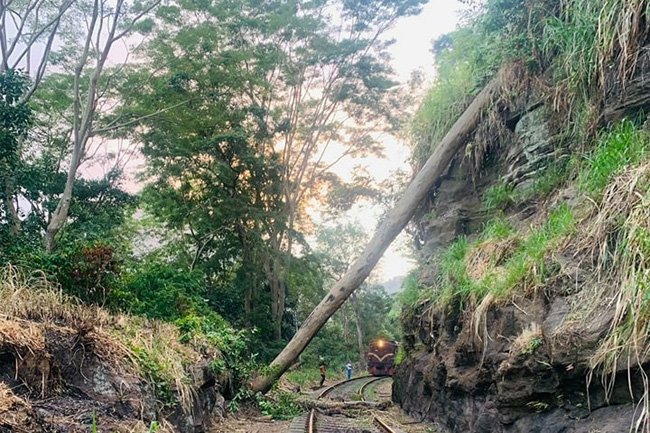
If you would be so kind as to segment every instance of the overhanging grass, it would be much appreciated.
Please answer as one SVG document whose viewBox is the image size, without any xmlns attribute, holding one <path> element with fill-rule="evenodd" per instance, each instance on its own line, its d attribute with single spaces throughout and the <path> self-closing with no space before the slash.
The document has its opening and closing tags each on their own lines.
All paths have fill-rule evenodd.
<svg viewBox="0 0 650 433">
<path fill-rule="evenodd" d="M 489 222 L 475 242 L 470 242 L 464 237 L 458 239 L 441 255 L 439 276 L 435 291 L 437 304 L 444 306 L 456 300 L 477 306 L 488 294 L 495 300 L 507 298 L 517 291 L 525 291 L 542 285 L 550 273 L 547 264 L 549 253 L 559 246 L 562 239 L 573 232 L 576 226 L 572 212 L 567 205 L 561 205 L 549 213 L 547 220 L 544 224 L 533 228 L 525 235 L 517 234 L 504 219 L 496 219 Z"/>
<path fill-rule="evenodd" d="M 641 24 L 650 11 L 650 3 L 646 0 L 570 0 L 563 2 L 561 16 L 548 18 L 544 34 L 544 46 L 547 57 L 554 58 L 560 75 L 558 79 L 563 79 L 568 82 L 570 90 L 584 98 L 591 98 L 595 87 L 603 88 L 607 67 L 616 57 L 619 78 L 624 81 L 630 71 L 630 62 L 633 61 L 641 40 L 641 34 L 648 29 Z"/>
</svg>

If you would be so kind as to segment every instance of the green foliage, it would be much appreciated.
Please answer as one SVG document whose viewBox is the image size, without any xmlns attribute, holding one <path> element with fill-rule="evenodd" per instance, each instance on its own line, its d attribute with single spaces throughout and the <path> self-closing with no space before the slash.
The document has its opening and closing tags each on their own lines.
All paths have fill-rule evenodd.
<svg viewBox="0 0 650 433">
<path fill-rule="evenodd" d="M 256 402 L 262 414 L 270 416 L 274 419 L 283 420 L 289 420 L 303 413 L 304 409 L 298 400 L 298 394 L 280 390 L 275 390 L 267 396 L 257 394 Z"/>
<path fill-rule="evenodd" d="M 505 239 L 512 235 L 514 230 L 513 228 L 507 220 L 501 217 L 497 217 L 490 220 L 484 225 L 483 230 L 480 237 L 483 240 L 498 240 Z"/>
<path fill-rule="evenodd" d="M 402 345 L 400 345 L 395 356 L 395 365 L 400 365 L 406 358 L 407 354 L 405 350 Z"/>
<path fill-rule="evenodd" d="M 25 137 L 32 123 L 33 114 L 31 109 L 22 99 L 29 87 L 30 81 L 27 75 L 19 71 L 9 69 L 0 74 L 0 178 L 5 186 L 6 176 L 11 176 L 16 168 L 19 160 L 19 140 Z"/>
<path fill-rule="evenodd" d="M 508 206 L 514 203 L 514 195 L 512 186 L 505 183 L 501 183 L 494 185 L 487 189 L 484 195 L 483 200 L 484 207 L 489 211 L 502 210 L 506 209 Z"/>
<path fill-rule="evenodd" d="M 189 271 L 174 263 L 165 263 L 154 256 L 141 260 L 136 267 L 124 275 L 119 289 L 111 293 L 108 305 L 114 308 L 155 319 L 173 321 L 191 314 L 209 314 L 211 311 L 204 299 L 206 292 L 204 276 L 198 271 Z"/>
<path fill-rule="evenodd" d="M 487 223 L 482 233 L 476 241 L 470 243 L 466 238 L 461 237 L 448 247 L 440 256 L 438 279 L 434 291 L 438 304 L 449 305 L 455 300 L 476 304 L 488 294 L 501 298 L 509 296 L 517 289 L 524 289 L 542 284 L 550 274 L 547 262 L 547 254 L 557 245 L 557 241 L 575 230 L 575 221 L 572 213 L 567 205 L 562 205 L 551 211 L 545 224 L 532 229 L 526 236 L 518 236 L 505 220 L 497 218 Z M 502 256 L 501 262 L 495 263 L 491 257 L 484 257 L 479 265 L 484 267 L 480 279 L 472 278 L 468 272 L 468 254 L 485 247 L 488 255 L 497 253 Z"/>
<path fill-rule="evenodd" d="M 162 410 L 173 409 L 177 402 L 177 398 L 172 386 L 172 381 L 168 374 L 167 369 L 161 363 L 160 358 L 152 355 L 150 351 L 139 347 L 132 347 L 132 351 L 136 355 L 137 361 L 151 388 Z"/>
<path fill-rule="evenodd" d="M 634 2 L 602 0 L 570 0 L 562 4 L 562 13 L 556 17 L 548 17 L 544 31 L 544 49 L 548 57 L 553 58 L 559 80 L 566 80 L 569 89 L 579 98 L 588 99 L 594 96 L 594 92 L 604 81 L 608 63 L 621 53 L 617 60 L 621 79 L 625 79 L 625 72 L 621 73 L 628 65 L 642 39 L 639 34 L 645 30 L 639 24 L 639 20 L 650 11 L 650 3 L 642 0 Z"/>
<path fill-rule="evenodd" d="M 404 279 L 397 300 L 401 306 L 414 306 L 419 301 L 424 288 L 420 284 L 418 280 L 419 278 L 419 272 L 416 270 L 411 270 Z"/>
<path fill-rule="evenodd" d="M 467 106 L 471 100 L 504 63 L 518 61 L 527 65 L 532 69 L 537 68 L 538 59 L 536 42 L 541 34 L 541 28 L 537 24 L 547 15 L 552 8 L 546 1 L 530 2 L 523 0 L 490 0 L 481 4 L 478 10 L 463 27 L 438 39 L 434 44 L 433 51 L 436 56 L 437 72 L 436 80 L 415 115 L 410 130 L 416 145 L 413 156 L 416 165 L 421 165 L 428 157 L 432 150 Z"/>
<path fill-rule="evenodd" d="M 257 369 L 256 354 L 250 351 L 251 332 L 244 330 L 236 331 L 215 312 L 202 314 L 201 316 L 189 315 L 176 320 L 176 325 L 180 328 L 182 342 L 192 342 L 196 345 L 204 341 L 208 348 L 215 348 L 220 352 L 220 356 L 211 362 L 210 367 L 214 374 L 228 373 L 229 381 L 229 391 L 233 394 L 249 380 L 252 373 Z"/>
<path fill-rule="evenodd" d="M 516 201 L 521 202 L 533 199 L 542 199 L 548 196 L 555 191 L 568 180 L 574 167 L 571 165 L 572 161 L 565 157 L 563 160 L 552 162 L 537 174 L 533 182 L 532 187 L 517 194 Z"/>
<path fill-rule="evenodd" d="M 543 342 L 543 340 L 542 336 L 536 335 L 531 338 L 524 347 L 521 352 L 523 354 L 527 354 L 529 355 L 534 353 L 538 348 L 542 346 Z"/>
<path fill-rule="evenodd" d="M 301 364 L 295 368 L 290 369 L 284 376 L 290 383 L 298 385 L 302 389 L 311 386 L 317 385 L 320 380 L 320 374 L 319 370 L 317 366 L 305 366 Z"/>
<path fill-rule="evenodd" d="M 578 179 L 580 188 L 593 197 L 597 198 L 615 175 L 625 168 L 638 163 L 647 155 L 650 148 L 650 136 L 647 131 L 639 127 L 633 122 L 629 120 L 623 120 L 608 131 L 601 134 L 595 149 L 586 159 Z"/>
</svg>

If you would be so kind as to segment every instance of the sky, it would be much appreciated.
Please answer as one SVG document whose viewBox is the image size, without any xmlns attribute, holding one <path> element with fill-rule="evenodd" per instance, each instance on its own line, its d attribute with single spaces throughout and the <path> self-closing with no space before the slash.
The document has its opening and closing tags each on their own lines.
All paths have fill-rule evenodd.
<svg viewBox="0 0 650 433">
<path fill-rule="evenodd" d="M 388 32 L 387 37 L 396 40 L 390 49 L 394 68 L 400 81 L 407 82 L 414 70 L 422 70 L 430 83 L 435 76 L 434 58 L 431 52 L 432 42 L 440 36 L 453 30 L 457 27 L 463 6 L 458 0 L 430 0 L 419 15 L 402 19 Z M 343 160 L 335 169 L 336 173 L 344 179 L 349 179 L 357 165 L 365 166 L 378 182 L 392 178 L 397 170 L 411 170 L 408 161 L 410 150 L 406 143 L 400 142 L 393 137 L 385 136 L 384 141 L 386 159 L 374 158 L 366 158 L 362 160 Z M 411 238 L 403 232 L 393 243 L 386 252 L 371 276 L 371 280 L 382 282 L 398 276 L 405 276 L 415 265 L 408 246 Z M 359 205 L 354 208 L 348 217 L 361 223 L 372 234 L 381 216 L 381 211 L 377 206 Z"/>
</svg>

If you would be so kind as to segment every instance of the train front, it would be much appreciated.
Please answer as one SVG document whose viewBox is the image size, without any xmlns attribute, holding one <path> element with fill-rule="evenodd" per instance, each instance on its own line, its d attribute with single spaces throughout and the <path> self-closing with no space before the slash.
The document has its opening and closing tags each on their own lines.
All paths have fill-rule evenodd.
<svg viewBox="0 0 650 433">
<path fill-rule="evenodd" d="M 383 339 L 377 339 L 370 344 L 368 355 L 368 362 L 367 362 L 369 374 L 376 376 L 392 376 L 394 372 L 394 359 L 397 348 L 397 344 Z"/>
</svg>

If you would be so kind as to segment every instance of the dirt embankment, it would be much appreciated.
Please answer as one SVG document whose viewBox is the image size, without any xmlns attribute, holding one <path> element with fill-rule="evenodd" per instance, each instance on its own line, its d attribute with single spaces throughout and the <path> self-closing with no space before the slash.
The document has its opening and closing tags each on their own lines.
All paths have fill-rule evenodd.
<svg viewBox="0 0 650 433">
<path fill-rule="evenodd" d="M 0 431 L 40 433 L 90 432 L 95 424 L 97 432 L 147 432 L 151 431 L 192 433 L 205 432 L 212 421 L 222 415 L 223 403 L 217 381 L 208 368 L 208 362 L 217 354 L 201 353 L 191 346 L 178 343 L 178 332 L 173 326 L 125 316 L 112 316 L 100 309 L 76 305 L 37 279 L 27 279 L 17 275 L 3 275 L 0 290 Z M 11 269 L 2 272 L 12 273 Z"/>
</svg>

